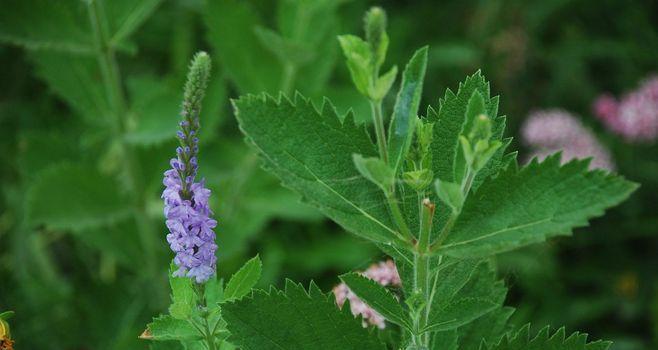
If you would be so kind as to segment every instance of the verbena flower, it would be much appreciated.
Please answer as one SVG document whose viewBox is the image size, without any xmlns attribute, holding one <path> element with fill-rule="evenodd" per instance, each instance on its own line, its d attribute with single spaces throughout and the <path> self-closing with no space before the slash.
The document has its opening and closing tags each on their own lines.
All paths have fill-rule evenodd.
<svg viewBox="0 0 658 350">
<path fill-rule="evenodd" d="M 361 316 L 363 319 L 363 326 L 374 325 L 381 329 L 385 329 L 385 318 L 367 305 L 353 293 L 344 282 L 334 287 L 333 292 L 335 296 L 338 307 L 342 308 L 346 300 L 349 300 L 350 306 L 350 310 L 354 316 Z M 401 280 L 396 267 L 393 261 L 390 260 L 372 265 L 365 271 L 360 274 L 384 286 L 393 286 L 397 287 L 401 286 Z"/>
<path fill-rule="evenodd" d="M 197 283 L 205 283 L 216 271 L 216 249 L 214 229 L 218 223 L 211 217 L 213 214 L 208 205 L 210 190 L 205 187 L 203 179 L 195 183 L 198 167 L 197 157 L 198 151 L 199 113 L 210 69 L 210 60 L 207 54 L 199 53 L 193 59 L 185 88 L 184 100 L 181 113 L 183 118 L 179 125 L 180 129 L 177 134 L 180 145 L 176 150 L 177 156 L 170 161 L 171 169 L 165 171 L 163 183 L 165 188 L 162 194 L 167 227 L 169 231 L 166 239 L 175 255 L 174 262 L 178 267 L 173 276 L 194 278 Z"/>
<path fill-rule="evenodd" d="M 579 159 L 593 157 L 590 167 L 610 170 L 614 170 L 614 164 L 608 151 L 596 138 L 592 132 L 580 123 L 581 122 L 567 111 L 556 109 L 531 112 L 521 129 L 522 140 L 533 150 L 530 158 L 537 156 L 540 160 L 562 149 L 562 163 L 575 158 Z"/>
<path fill-rule="evenodd" d="M 654 77 L 647 80 L 637 89 L 627 94 L 619 102 L 611 94 L 604 94 L 595 101 L 593 108 L 596 115 L 610 130 L 620 135 L 630 142 L 645 142 L 654 141 L 658 136 L 658 77 Z"/>
</svg>

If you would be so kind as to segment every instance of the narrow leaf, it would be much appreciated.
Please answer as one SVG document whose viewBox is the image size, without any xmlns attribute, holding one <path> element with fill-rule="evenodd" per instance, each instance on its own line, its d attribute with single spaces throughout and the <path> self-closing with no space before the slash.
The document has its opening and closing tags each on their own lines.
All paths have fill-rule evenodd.
<svg viewBox="0 0 658 350">
<path fill-rule="evenodd" d="M 238 299 L 248 294 L 260 278 L 262 270 L 262 264 L 258 255 L 248 261 L 231 277 L 224 290 L 224 300 Z"/>
<path fill-rule="evenodd" d="M 416 120 L 418 115 L 418 110 L 422 93 L 423 82 L 426 69 L 428 48 L 424 47 L 416 51 L 405 68 L 403 73 L 401 86 L 397 96 L 392 117 L 389 128 L 389 137 L 388 152 L 390 159 L 390 163 L 393 169 L 397 170 L 407 154 L 412 138 Z"/>
</svg>

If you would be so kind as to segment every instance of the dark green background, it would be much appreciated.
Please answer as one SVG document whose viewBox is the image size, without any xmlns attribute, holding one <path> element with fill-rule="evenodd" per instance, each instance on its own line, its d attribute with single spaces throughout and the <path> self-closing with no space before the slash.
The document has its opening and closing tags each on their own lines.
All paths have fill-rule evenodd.
<svg viewBox="0 0 658 350">
<path fill-rule="evenodd" d="M 281 285 L 284 277 L 306 282 L 313 278 L 327 291 L 337 282 L 337 274 L 363 268 L 384 257 L 370 244 L 352 237 L 305 205 L 258 167 L 258 159 L 243 141 L 230 110 L 229 98 L 265 90 L 275 94 L 282 86 L 281 63 L 254 34 L 256 26 L 281 31 L 276 17 L 278 1 L 166 0 L 144 15 L 135 31 L 116 46 L 121 92 L 126 98 L 127 128 L 118 132 L 113 129 L 111 109 L 95 53 L 82 54 L 54 45 L 32 45 L 36 42 L 85 44 L 91 27 L 84 1 L 3 0 L 0 6 L 0 272 L 0 309 L 17 311 L 11 327 L 19 349 L 130 349 L 147 347 L 137 337 L 151 317 L 165 310 L 168 302 L 166 272 L 172 255 L 167 248 L 159 198 L 161 177 L 175 148 L 174 132 L 187 62 L 196 50 L 207 50 L 213 57 L 213 77 L 204 108 L 200 171 L 215 194 L 212 204 L 219 222 L 219 275 L 226 277 L 248 258 L 259 252 L 265 264 L 262 285 Z M 380 4 L 388 11 L 391 42 L 386 66 L 403 64 L 419 45 L 431 45 L 423 103 L 436 105 L 445 88 L 456 88 L 459 81 L 479 68 L 491 82 L 492 92 L 501 96 L 500 111 L 508 116 L 508 136 L 515 135 L 530 110 L 557 107 L 574 112 L 612 152 L 619 172 L 643 186 L 629 200 L 569 237 L 497 257 L 499 268 L 510 289 L 507 304 L 518 308 L 512 321 L 518 325 L 531 321 L 538 327 L 547 324 L 590 333 L 593 337 L 614 340 L 613 350 L 658 348 L 658 146 L 649 144 L 629 144 L 604 129 L 591 114 L 591 103 L 601 92 L 624 93 L 658 70 L 658 4 L 654 1 L 579 0 L 575 1 L 385 1 L 378 3 L 344 0 L 309 23 L 298 33 L 303 45 L 297 51 L 309 55 L 290 86 L 318 100 L 328 94 L 342 112 L 352 105 L 359 119 L 368 120 L 367 105 L 353 90 L 334 35 L 361 32 L 362 14 L 370 5 Z M 131 12 L 130 2 L 117 0 L 115 5 L 104 4 L 111 32 L 113 20 Z M 127 193 L 125 167 L 132 159 L 142 169 L 135 192 Z M 98 203 L 102 203 L 92 222 L 80 222 Z M 133 218 L 145 217 L 153 229 L 143 231 Z"/>
</svg>

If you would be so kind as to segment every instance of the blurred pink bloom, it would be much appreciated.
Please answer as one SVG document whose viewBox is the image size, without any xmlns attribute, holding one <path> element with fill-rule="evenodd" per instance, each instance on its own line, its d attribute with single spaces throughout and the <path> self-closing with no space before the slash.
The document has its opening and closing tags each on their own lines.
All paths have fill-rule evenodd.
<svg viewBox="0 0 658 350">
<path fill-rule="evenodd" d="M 381 329 L 385 328 L 385 318 L 371 308 L 360 299 L 350 290 L 346 284 L 342 283 L 333 288 L 333 292 L 335 296 L 338 307 L 342 308 L 346 300 L 349 300 L 350 306 L 350 310 L 354 316 L 362 316 L 363 320 L 363 326 L 374 325 Z M 401 281 L 396 267 L 393 261 L 390 260 L 372 265 L 365 271 L 360 274 L 384 286 L 393 286 L 397 287 L 401 286 Z"/>
<path fill-rule="evenodd" d="M 647 80 L 637 89 L 624 96 L 620 101 L 616 101 L 611 95 L 607 94 L 603 95 L 596 100 L 593 107 L 595 115 L 612 131 L 624 137 L 628 142 L 647 142 L 654 141 L 658 136 L 658 76 Z"/>
<path fill-rule="evenodd" d="M 608 150 L 600 144 L 593 133 L 581 124 L 579 120 L 566 111 L 557 109 L 531 112 L 521 129 L 522 140 L 532 149 L 532 153 L 528 160 L 535 156 L 541 160 L 553 153 L 562 150 L 562 163 L 566 162 L 575 158 L 579 159 L 593 157 L 590 168 L 599 168 L 613 171 L 614 165 Z"/>
</svg>

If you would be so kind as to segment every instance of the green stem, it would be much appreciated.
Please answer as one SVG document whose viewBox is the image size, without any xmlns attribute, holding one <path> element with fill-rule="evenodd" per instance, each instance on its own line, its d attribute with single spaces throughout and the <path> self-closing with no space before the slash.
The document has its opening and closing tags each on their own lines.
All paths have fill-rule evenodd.
<svg viewBox="0 0 658 350">
<path fill-rule="evenodd" d="M 421 217 L 419 239 L 418 247 L 418 251 L 423 254 L 427 253 L 430 243 L 431 232 L 434 213 L 435 211 L 435 204 L 431 203 L 429 199 L 425 197 L 422 201 L 420 209 Z"/>
<path fill-rule="evenodd" d="M 384 162 L 388 164 L 388 156 L 386 144 L 386 138 L 383 118 L 382 107 L 382 102 L 370 100 L 371 111 L 373 119 L 375 130 L 378 148 L 381 158 Z"/>
<path fill-rule="evenodd" d="M 149 220 L 146 208 L 146 199 L 140 162 L 135 157 L 136 152 L 130 144 L 125 141 L 125 135 L 127 128 L 128 109 L 125 98 L 121 76 L 116 59 L 114 49 L 109 43 L 109 37 L 106 17 L 100 0 L 89 0 L 88 5 L 88 11 L 95 41 L 97 58 L 106 94 L 114 116 L 114 136 L 120 139 L 125 162 L 125 169 L 127 174 L 126 183 L 129 192 L 133 196 L 136 221 L 141 242 L 144 247 L 148 273 L 155 273 L 155 243 L 153 239 L 156 235 L 153 223 Z"/>
<path fill-rule="evenodd" d="M 414 238 L 411 232 L 401 211 L 397 200 L 395 194 L 387 193 L 386 196 L 390 211 L 397 226 L 402 233 L 402 237 L 400 237 L 403 241 L 412 242 Z"/>
<path fill-rule="evenodd" d="M 290 63 L 285 63 L 284 65 L 283 76 L 281 82 L 281 89 L 285 94 L 289 96 L 292 92 L 292 88 L 293 88 L 296 77 L 297 70 L 294 64 Z"/>
<path fill-rule="evenodd" d="M 414 289 L 416 292 L 420 292 L 424 301 L 424 307 L 414 320 L 414 328 L 415 333 L 412 337 L 412 340 L 415 345 L 427 347 L 429 344 L 429 337 L 419 332 L 426 327 L 428 322 L 429 310 L 431 306 L 430 294 L 430 283 L 431 279 L 430 270 L 430 256 L 424 253 L 414 252 Z"/>
<path fill-rule="evenodd" d="M 208 312 L 207 303 L 205 296 L 205 284 L 200 284 L 194 283 L 194 289 L 197 295 L 199 303 L 198 307 L 204 323 L 203 326 L 204 327 L 201 331 L 208 350 L 216 350 L 216 345 L 214 339 L 214 335 L 215 329 L 211 329 L 209 322 L 210 313 Z"/>
<path fill-rule="evenodd" d="M 458 212 L 453 212 L 444 226 L 435 242 L 431 244 L 430 248 L 430 252 L 433 253 L 437 251 L 441 246 L 444 241 L 448 236 L 454 225 L 461 211 L 461 208 Z M 467 197 L 470 192 L 473 182 L 477 172 L 473 171 L 469 165 L 467 171 L 467 175 L 463 182 L 461 187 L 463 195 L 463 203 L 465 203 Z"/>
</svg>

